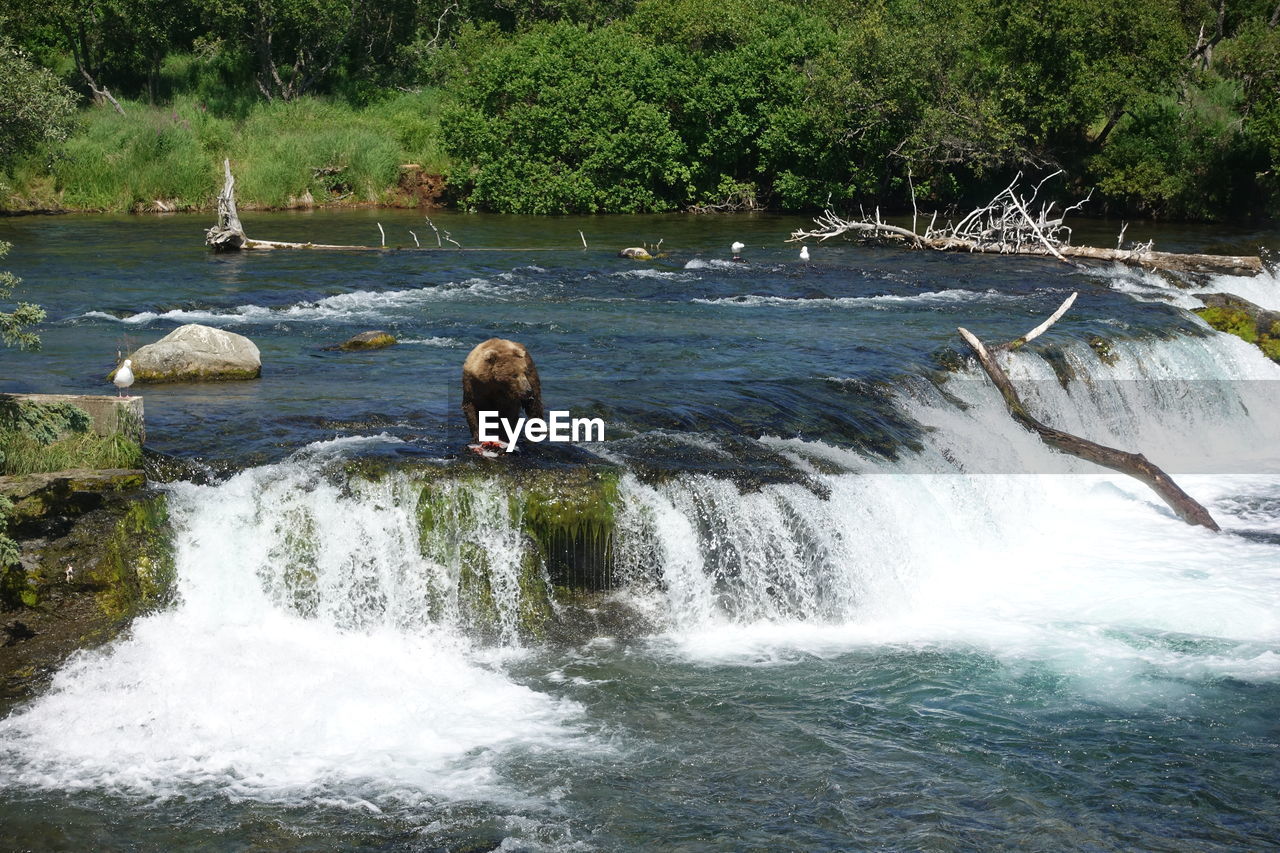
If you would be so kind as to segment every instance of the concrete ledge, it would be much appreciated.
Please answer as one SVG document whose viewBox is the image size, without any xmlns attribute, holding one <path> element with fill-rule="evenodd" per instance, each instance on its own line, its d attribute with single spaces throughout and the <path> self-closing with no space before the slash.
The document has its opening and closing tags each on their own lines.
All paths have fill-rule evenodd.
<svg viewBox="0 0 1280 853">
<path fill-rule="evenodd" d="M 97 435 L 106 436 L 121 433 L 141 444 L 145 443 L 144 405 L 142 396 L 121 397 L 100 395 L 16 394 L 1 394 L 0 399 L 41 404 L 69 403 L 86 411 L 92 420 L 92 428 Z"/>
</svg>

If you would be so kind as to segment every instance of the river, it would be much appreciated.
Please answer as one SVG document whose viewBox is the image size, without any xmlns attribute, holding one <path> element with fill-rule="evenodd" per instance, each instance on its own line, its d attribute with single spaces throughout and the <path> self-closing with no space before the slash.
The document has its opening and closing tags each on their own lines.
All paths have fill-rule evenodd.
<svg viewBox="0 0 1280 853">
<path fill-rule="evenodd" d="M 40 355 L 7 352 L 0 390 L 106 394 L 117 356 L 191 321 L 245 333 L 262 348 L 263 378 L 254 382 L 144 387 L 149 447 L 213 471 L 211 482 L 167 485 L 179 540 L 179 602 L 108 648 L 74 657 L 45 693 L 0 720 L 0 828 L 13 849 L 424 850 L 1263 849 L 1280 839 L 1280 441 L 1280 368 L 1240 339 L 1214 332 L 1190 312 L 1196 291 L 1228 290 L 1280 311 L 1280 280 L 1216 278 L 1188 291 L 1142 271 L 1029 258 L 930 254 L 816 243 L 806 264 L 784 237 L 804 220 L 777 216 L 527 218 L 442 213 L 433 220 L 463 247 L 379 253 L 281 251 L 213 256 L 202 249 L 203 216 L 0 219 L 24 296 L 49 310 Z M 467 437 L 460 411 L 460 365 L 471 345 L 494 335 L 524 342 L 536 360 L 547 406 L 605 419 L 607 439 L 584 450 L 621 466 L 617 598 L 650 617 L 654 630 L 566 645 L 475 637 L 417 605 L 450 569 L 424 557 L 411 508 L 415 483 L 395 463 L 457 464 Z M 1183 524 L 1141 484 L 1053 453 L 1013 423 L 981 371 L 960 361 L 959 325 L 994 343 L 1024 334 L 1074 291 L 1077 304 L 1045 337 L 1010 357 L 1009 370 L 1033 409 L 1050 424 L 1147 455 L 1210 509 L 1225 531 L 1216 535 Z M 411 210 L 245 215 L 251 237 L 333 243 L 388 243 L 435 247 L 435 232 Z M 275 564 L 302 532 L 317 584 L 307 613 L 283 605 Z M 1162 250 L 1233 248 L 1279 236 L 1192 228 L 1152 232 Z M 378 483 L 335 485 L 323 472 L 354 455 L 391 463 Z M 342 354 L 325 348 L 369 328 L 390 330 L 401 342 L 388 350 Z M 517 531 L 498 510 L 475 538 L 499 563 Z M 617 248 L 661 241 L 664 258 L 642 263 L 616 258 Z M 744 241 L 743 264 L 729 260 L 732 241 Z M 481 485 L 475 501 L 506 505 Z"/>
</svg>

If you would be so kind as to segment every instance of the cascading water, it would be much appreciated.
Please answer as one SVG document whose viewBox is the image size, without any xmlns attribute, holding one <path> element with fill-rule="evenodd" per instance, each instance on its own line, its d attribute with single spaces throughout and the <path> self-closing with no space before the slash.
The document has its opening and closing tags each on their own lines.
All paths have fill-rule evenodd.
<svg viewBox="0 0 1280 853">
<path fill-rule="evenodd" d="M 1277 824 L 1259 793 L 1275 789 L 1273 712 L 1279 676 L 1280 460 L 1275 431 L 1280 371 L 1254 348 L 1164 304 L 1192 308 L 1195 293 L 1129 270 L 1074 273 L 1038 261 L 922 256 L 827 246 L 817 267 L 795 270 L 791 250 L 741 265 L 707 255 L 669 269 L 624 269 L 592 254 L 529 268 L 525 258 L 458 254 L 460 268 L 424 276 L 419 257 L 327 258 L 303 274 L 269 267 L 308 258 L 214 259 L 227 292 L 173 309 L 169 290 L 72 299 L 50 337 L 55 376 L 71 376 L 109 336 L 193 320 L 236 328 L 257 337 L 275 368 L 252 388 L 219 388 L 216 409 L 198 388 L 148 390 L 149 426 L 167 451 L 262 462 L 318 436 L 392 430 L 399 436 L 333 440 L 211 486 L 169 486 L 170 511 L 178 532 L 178 601 L 108 648 L 76 655 L 44 693 L 0 722 L 0 820 L 24 827 L 20 846 L 38 847 L 42 809 L 73 826 L 80 803 L 182 846 L 337 847 L 515 849 L 824 849 L 963 846 L 1158 847 L 1170 836 L 1265 847 Z M 673 467 L 624 464 L 567 509 L 553 490 L 524 504 L 498 476 L 429 477 L 421 469 L 458 442 L 436 422 L 456 421 L 456 368 L 469 342 L 497 332 L 533 343 L 551 396 L 616 408 L 644 446 L 658 434 L 689 449 Z M 1079 287 L 1083 298 L 1047 339 L 1008 357 L 1008 370 L 1035 414 L 1054 426 L 1151 457 L 1208 507 L 1226 531 L 1217 536 L 1181 523 L 1142 484 L 1051 451 L 1012 421 L 981 371 L 902 377 L 950 345 L 959 322 L 992 337 L 1026 331 L 1022 319 Z M 531 627 L 619 606 L 640 611 L 643 636 L 593 636 L 629 622 L 587 619 L 572 645 L 544 642 Z M 413 348 L 341 358 L 318 348 L 360 328 L 394 326 Z M 877 455 L 861 448 L 859 394 L 886 377 L 895 385 Z M 1276 309 L 1274 277 L 1209 282 Z M 657 377 L 698 372 L 698 388 L 633 387 L 637 358 Z M 597 559 L 598 579 L 575 601 L 547 597 L 580 580 L 583 555 Z M 757 449 L 788 476 L 739 475 Z M 768 322 L 775 335 L 743 339 L 751 324 Z M 755 439 L 781 412 L 784 435 Z M 207 278 L 203 255 L 188 280 Z"/>
<path fill-rule="evenodd" d="M 462 540 L 425 535 L 416 518 L 421 485 L 398 474 L 374 480 L 334 478 L 333 466 L 342 447 L 370 440 L 344 440 L 305 450 L 288 462 L 244 472 L 217 486 L 175 485 L 170 508 L 178 534 L 179 602 L 173 609 L 138 620 L 130 637 L 105 650 L 80 655 L 60 671 L 50 691 L 32 706 L 0 722 L 0 785 L 94 788 L 164 798 L 208 786 L 230 797 L 289 803 L 322 799 L 359 806 L 377 800 L 521 799 L 493 768 L 507 750 L 583 748 L 573 724 L 579 708 L 515 684 L 493 667 L 494 653 L 472 647 L 463 636 L 457 565 L 434 559 L 456 547 L 481 546 L 491 577 L 490 603 L 505 638 L 517 618 L 511 525 L 504 496 L 488 494 L 483 484 L 457 485 L 435 510 L 454 513 L 464 504 L 470 528 Z"/>
<path fill-rule="evenodd" d="M 1186 526 L 1138 482 L 1053 452 L 1010 420 L 997 393 L 975 369 L 953 377 L 940 388 L 922 380 L 902 390 L 898 403 L 926 429 L 923 449 L 886 463 L 824 444 L 776 438 L 765 442 L 809 472 L 817 489 L 775 483 L 746 494 L 728 481 L 687 475 L 650 487 L 627 479 L 618 553 L 633 579 L 645 564 L 658 566 L 661 606 L 675 635 L 692 655 L 750 655 L 762 643 L 970 643 L 1001 656 L 1059 659 L 1076 674 L 1105 659 L 1099 673 L 1155 667 L 1271 680 L 1280 675 L 1280 620 L 1269 605 L 1269 589 L 1279 580 L 1272 521 L 1258 518 L 1280 498 L 1280 463 L 1273 429 L 1280 411 L 1280 371 L 1249 345 L 1226 335 L 1162 340 L 1117 342 L 1104 360 L 1081 343 L 1057 355 L 1058 368 L 1036 353 L 1017 352 L 1009 369 L 1031 406 L 1051 424 L 1121 447 L 1140 450 L 1172 472 L 1213 511 L 1228 532 L 1219 536 Z M 1161 637 L 1210 637 L 1223 647 L 1210 657 Z M 1063 364 L 1075 378 L 1062 385 Z"/>
<path fill-rule="evenodd" d="M 105 651 L 82 654 L 62 671 L 48 695 L 0 724 L 6 743 L 1 782 L 31 786 L 91 785 L 164 797 L 205 783 L 238 796 L 286 801 L 315 794 L 356 803 L 409 789 L 462 798 L 515 796 L 495 771 L 493 757 L 512 747 L 584 745 L 572 723 L 581 709 L 518 685 L 487 663 L 494 654 L 464 638 L 484 618 L 500 649 L 518 646 L 520 619 L 530 605 L 526 543 L 517 510 L 493 480 L 450 480 L 425 497 L 420 480 L 395 472 L 367 479 L 340 474 L 341 452 L 353 444 L 395 439 L 354 439 L 313 447 L 282 464 L 246 471 L 217 486 L 175 485 L 170 504 L 179 532 L 179 605 L 138 622 L 130 638 Z M 809 477 L 809 484 L 771 484 L 752 491 L 707 475 L 682 475 L 654 485 L 623 475 L 614 530 L 619 596 L 648 611 L 687 654 L 736 657 L 777 642 L 822 647 L 873 644 L 973 645 L 1000 656 L 1057 660 L 1069 671 L 1124 680 L 1145 669 L 1269 680 L 1280 676 L 1280 624 L 1264 592 L 1280 578 L 1272 544 L 1187 528 L 1138 484 L 1053 453 L 1009 420 L 995 391 L 972 370 L 936 386 L 923 380 L 905 385 L 897 402 L 925 430 L 923 447 L 889 462 L 814 441 L 763 439 Z M 1234 337 L 1118 342 L 1105 362 L 1082 344 L 1068 346 L 1055 366 L 1033 352 L 1013 355 L 1010 370 L 1034 408 L 1053 424 L 1143 452 L 1174 470 L 1229 530 L 1258 530 L 1257 508 L 1280 501 L 1273 436 L 1280 370 Z"/>
</svg>

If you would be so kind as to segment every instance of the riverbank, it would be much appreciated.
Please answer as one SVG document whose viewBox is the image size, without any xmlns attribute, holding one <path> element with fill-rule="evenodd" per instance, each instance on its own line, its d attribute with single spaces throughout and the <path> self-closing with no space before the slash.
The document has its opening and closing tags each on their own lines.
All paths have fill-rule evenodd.
<svg viewBox="0 0 1280 853">
<path fill-rule="evenodd" d="M 162 108 L 125 100 L 123 116 L 110 109 L 90 108 L 80 112 L 77 129 L 59 155 L 29 159 L 18 165 L 0 197 L 0 213 L 123 212 L 169 212 L 213 210 L 221 179 L 221 159 L 230 158 L 235 165 L 242 210 L 266 210 L 376 206 L 417 208 L 440 206 L 445 193 L 449 163 L 440 146 L 437 92 L 401 93 L 362 109 L 337 100 L 313 98 L 253 105 L 239 115 L 217 115 L 195 96 L 181 96 Z"/>
</svg>

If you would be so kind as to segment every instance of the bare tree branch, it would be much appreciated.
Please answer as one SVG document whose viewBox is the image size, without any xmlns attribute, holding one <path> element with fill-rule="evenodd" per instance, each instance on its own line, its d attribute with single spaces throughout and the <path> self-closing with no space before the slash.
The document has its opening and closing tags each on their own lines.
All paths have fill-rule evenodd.
<svg viewBox="0 0 1280 853">
<path fill-rule="evenodd" d="M 904 242 L 917 249 L 1050 256 L 1064 262 L 1074 259 L 1110 260 L 1133 265 L 1197 274 L 1222 273 L 1253 275 L 1263 271 L 1260 257 L 1155 252 L 1150 242 L 1123 249 L 1119 245 L 1114 249 L 1070 245 L 1072 230 L 1065 223 L 1065 218 L 1089 201 L 1092 193 L 1054 216 L 1052 204 L 1044 204 L 1034 216 L 1030 208 L 1045 181 L 1060 175 L 1060 170 L 1041 180 L 1024 199 L 1017 190 L 1021 175 L 984 205 L 969 212 L 956 223 L 936 227 L 936 212 L 923 233 L 882 222 L 878 212 L 872 218 L 863 213 L 860 219 L 846 219 L 829 209 L 813 220 L 817 228 L 794 230 L 788 242 L 811 240 L 824 241 L 844 234 L 865 242 Z"/>
<path fill-rule="evenodd" d="M 97 100 L 109 102 L 120 115 L 124 116 L 125 112 L 119 103 L 106 88 L 99 86 L 86 68 L 81 64 L 78 69 L 86 81 Z"/>
<path fill-rule="evenodd" d="M 1220 528 L 1207 510 L 1185 492 L 1161 469 L 1140 453 L 1131 453 L 1096 443 L 1048 426 L 1031 416 L 1012 383 L 992 352 L 1012 347 L 1016 342 L 989 349 L 972 333 L 962 327 L 956 330 L 978 358 L 979 363 L 1000 392 L 1010 414 L 1016 422 L 1036 433 L 1045 444 L 1062 452 L 1129 475 L 1149 486 L 1185 523 L 1218 532 Z M 1068 309 L 1075 298 L 1074 293 L 1048 320 L 1018 340 L 1026 342 L 1042 333 Z"/>
</svg>

